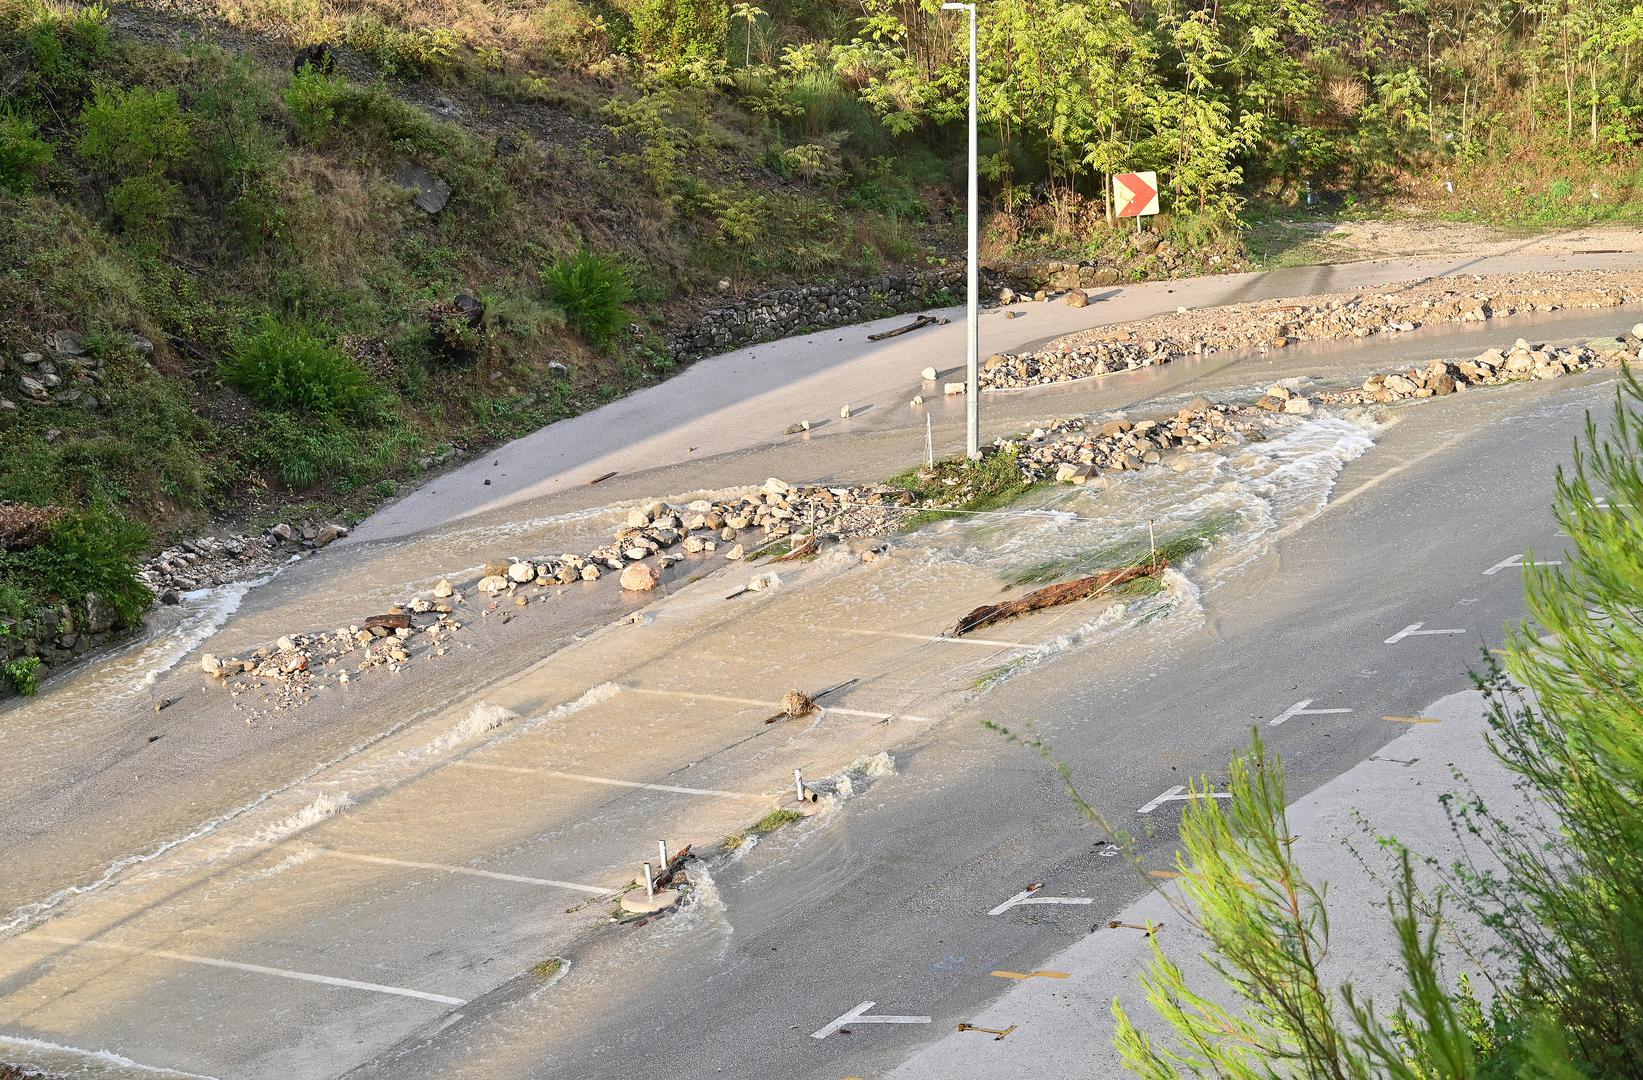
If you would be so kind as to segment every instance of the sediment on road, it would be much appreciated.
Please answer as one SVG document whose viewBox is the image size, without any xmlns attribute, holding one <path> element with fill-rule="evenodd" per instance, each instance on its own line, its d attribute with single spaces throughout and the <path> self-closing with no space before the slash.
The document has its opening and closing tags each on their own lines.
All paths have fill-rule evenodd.
<svg viewBox="0 0 1643 1080">
<path fill-rule="evenodd" d="M 980 383 L 986 391 L 1045 385 L 1166 363 L 1186 356 L 1205 356 L 1231 351 L 1278 349 L 1302 342 L 1353 339 L 1410 332 L 1426 326 L 1479 322 L 1519 315 L 1567 310 L 1596 310 L 1643 302 L 1643 271 L 1563 271 L 1550 273 L 1431 278 L 1351 293 L 1322 294 L 1300 299 L 1254 302 L 1196 311 L 1183 309 L 1132 324 L 1103 327 L 1066 336 L 1032 352 L 996 354 L 986 360 Z"/>
</svg>

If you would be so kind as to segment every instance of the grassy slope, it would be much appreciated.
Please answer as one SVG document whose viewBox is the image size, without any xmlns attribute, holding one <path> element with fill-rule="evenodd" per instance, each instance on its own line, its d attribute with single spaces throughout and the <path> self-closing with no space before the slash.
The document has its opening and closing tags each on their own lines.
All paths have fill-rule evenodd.
<svg viewBox="0 0 1643 1080">
<path fill-rule="evenodd" d="M 364 507 L 447 447 L 503 439 L 599 404 L 665 374 L 673 362 L 657 348 L 660 325 L 729 276 L 743 289 L 927 262 L 949 225 L 925 217 L 915 184 L 845 147 L 838 172 L 814 182 L 772 171 L 782 144 L 831 123 L 863 125 L 864 115 L 826 99 L 775 126 L 705 95 L 671 94 L 661 116 L 632 118 L 614 134 L 597 104 L 635 98 L 626 85 L 532 71 L 554 58 L 521 37 L 504 75 L 463 52 L 413 54 L 399 37 L 365 55 L 344 51 L 335 78 L 293 80 L 289 58 L 312 28 L 274 25 L 256 6 L 221 7 L 237 24 L 191 28 L 163 10 L 122 9 L 113 20 L 18 0 L 0 0 L 0 63 L 6 96 L 0 132 L 0 395 L 19 401 L 20 354 L 45 351 L 49 332 L 75 331 L 101 366 L 98 410 L 53 404 L 0 412 L 0 502 L 93 508 L 172 534 L 199 526 L 211 515 L 259 520 Z M 252 397 L 226 379 L 223 364 L 248 336 L 270 327 L 316 338 L 368 376 L 370 408 L 342 415 Z M 545 280 L 547 267 L 583 247 L 633 270 L 631 316 L 644 330 L 603 343 L 578 333 Z M 37 575 L 0 545 L 0 621 L 42 598 Z M 392 176 L 411 161 L 449 182 L 455 194 L 438 216 L 420 212 Z M 431 311 L 467 291 L 488 305 L 483 331 L 447 341 Z M 171 118 L 131 105 L 148 92 L 176 96 Z M 138 213 L 125 201 L 133 177 L 160 190 Z M 99 88 L 112 102 L 94 139 Z M 885 145 L 883 132 L 866 129 L 862 152 Z M 677 151 L 662 174 L 653 152 Z"/>
</svg>

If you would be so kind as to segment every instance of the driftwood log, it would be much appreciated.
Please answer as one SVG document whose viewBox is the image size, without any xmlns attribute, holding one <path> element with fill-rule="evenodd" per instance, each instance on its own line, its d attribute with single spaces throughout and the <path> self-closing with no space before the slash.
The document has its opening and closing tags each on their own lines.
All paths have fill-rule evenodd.
<svg viewBox="0 0 1643 1080">
<path fill-rule="evenodd" d="M 1044 587 L 1007 603 L 980 606 L 961 618 L 949 636 L 958 637 L 987 626 L 1036 611 L 1080 601 L 1140 577 L 1150 576 L 1166 568 L 1167 563 L 1123 568 Z"/>
<path fill-rule="evenodd" d="M 902 327 L 867 336 L 869 341 L 879 341 L 906 334 L 931 325 L 946 324 L 949 320 L 940 317 L 925 315 L 921 315 L 916 318 L 914 322 Z"/>
</svg>

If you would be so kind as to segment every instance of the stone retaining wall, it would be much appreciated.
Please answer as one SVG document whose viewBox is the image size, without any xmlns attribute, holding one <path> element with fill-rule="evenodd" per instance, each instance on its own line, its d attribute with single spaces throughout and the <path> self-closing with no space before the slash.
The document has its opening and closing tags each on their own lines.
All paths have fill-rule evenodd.
<svg viewBox="0 0 1643 1080">
<path fill-rule="evenodd" d="M 776 340 L 812 329 L 836 327 L 956 301 L 964 295 L 965 273 L 961 267 L 885 274 L 868 279 L 775 290 L 737 300 L 709 310 L 687 326 L 664 333 L 668 349 L 678 360 L 693 360 L 747 345 Z"/>
</svg>

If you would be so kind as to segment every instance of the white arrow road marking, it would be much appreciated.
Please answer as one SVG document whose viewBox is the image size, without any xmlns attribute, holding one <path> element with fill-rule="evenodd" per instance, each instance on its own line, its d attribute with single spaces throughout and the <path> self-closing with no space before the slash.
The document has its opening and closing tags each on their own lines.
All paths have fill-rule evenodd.
<svg viewBox="0 0 1643 1080">
<path fill-rule="evenodd" d="M 849 1024 L 887 1023 L 900 1024 L 929 1024 L 932 1018 L 924 1016 L 866 1015 L 867 1011 L 875 1006 L 875 1002 L 869 1000 L 863 1002 L 842 1016 L 812 1034 L 812 1038 L 820 1040 L 828 1037 Z"/>
<path fill-rule="evenodd" d="M 997 915 L 1017 906 L 1031 904 L 1077 905 L 1087 905 L 1093 903 L 1093 898 L 1037 896 L 1033 890 L 1023 890 L 988 912 L 989 915 Z"/>
<path fill-rule="evenodd" d="M 1524 562 L 1522 555 L 1514 555 L 1483 571 L 1483 576 L 1493 576 L 1503 570 L 1517 567 L 1532 566 L 1559 566 L 1563 563 L 1559 560 Z"/>
<path fill-rule="evenodd" d="M 1384 644 L 1395 644 L 1410 636 L 1448 635 L 1461 634 L 1467 633 L 1466 629 L 1421 629 L 1426 625 L 1422 622 L 1417 622 L 1406 627 L 1402 630 L 1385 640 Z"/>
<path fill-rule="evenodd" d="M 34 940 L 146 956 L 192 964 L 272 976 L 294 980 L 423 1000 L 445 1005 L 464 1006 L 466 1000 L 416 990 L 240 962 L 157 949 L 150 949 L 104 941 L 86 940 L 41 933 L 36 933 L 15 940 Z"/>
<path fill-rule="evenodd" d="M 1313 699 L 1305 699 L 1298 702 L 1270 721 L 1268 726 L 1277 726 L 1294 717 L 1308 715 L 1342 714 L 1351 712 L 1351 708 L 1335 708 L 1313 709 L 1308 708 L 1312 703 Z"/>
<path fill-rule="evenodd" d="M 1193 799 L 1205 797 L 1231 799 L 1231 792 L 1190 793 L 1185 785 L 1178 785 L 1169 789 L 1138 810 L 1138 814 L 1149 814 L 1165 803 L 1171 801 L 1188 801 Z"/>
</svg>

